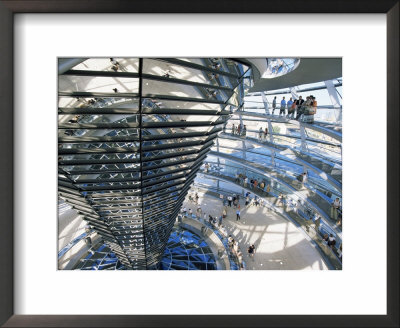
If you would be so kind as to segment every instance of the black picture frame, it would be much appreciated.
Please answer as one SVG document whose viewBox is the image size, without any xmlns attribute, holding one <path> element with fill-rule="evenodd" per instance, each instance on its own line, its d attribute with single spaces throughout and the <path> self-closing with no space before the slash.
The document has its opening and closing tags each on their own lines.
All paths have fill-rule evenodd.
<svg viewBox="0 0 400 328">
<path fill-rule="evenodd" d="M 221 1 L 209 0 L 198 1 L 170 0 L 126 1 L 122 0 L 64 1 L 45 0 L 33 1 L 5 0 L 0 2 L 0 61 L 2 65 L 0 77 L 0 104 L 1 108 L 0 131 L 0 145 L 2 152 L 0 159 L 0 206 L 1 210 L 0 221 L 0 324 L 6 327 L 116 327 L 166 326 L 187 327 L 209 326 L 286 327 L 399 327 L 399 245 L 398 241 L 399 219 L 399 92 L 399 1 L 393 0 L 279 0 L 267 1 L 245 0 L 225 0 Z M 274 316 L 276 315 L 226 316 L 221 315 L 213 316 L 162 316 L 126 315 L 122 316 L 98 315 L 14 315 L 13 228 L 13 207 L 18 200 L 18 195 L 14 195 L 13 180 L 14 173 L 13 148 L 13 40 L 14 13 L 122 13 L 290 13 L 385 13 L 387 18 L 387 213 L 387 315 L 372 315 L 368 316 L 348 315 Z"/>
</svg>

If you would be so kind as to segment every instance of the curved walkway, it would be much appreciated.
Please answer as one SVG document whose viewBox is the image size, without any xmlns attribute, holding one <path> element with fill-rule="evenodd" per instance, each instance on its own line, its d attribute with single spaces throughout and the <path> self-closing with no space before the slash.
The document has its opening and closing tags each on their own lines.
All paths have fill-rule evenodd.
<svg viewBox="0 0 400 328">
<path fill-rule="evenodd" d="M 288 200 L 292 198 L 291 195 L 285 202 L 285 204 L 278 204 L 278 195 L 271 192 L 267 195 L 258 189 L 249 189 L 245 188 L 241 185 L 236 183 L 234 177 L 224 176 L 218 174 L 202 173 L 206 176 L 214 177 L 221 181 L 223 181 L 234 184 L 245 190 L 258 196 L 266 201 L 266 205 L 286 218 L 294 223 L 299 228 L 303 229 L 306 234 L 316 243 L 335 268 L 341 268 L 341 261 L 338 257 L 338 248 L 342 242 L 342 236 L 325 218 L 321 218 L 319 221 L 315 221 L 314 213 L 307 213 L 306 207 L 302 206 L 294 207 Z M 337 243 L 335 248 L 326 248 L 324 243 L 322 240 L 324 234 L 332 234 L 335 238 Z M 231 190 L 224 193 L 227 194 L 232 194 Z"/>
<path fill-rule="evenodd" d="M 267 119 L 272 119 L 276 122 L 287 123 L 291 123 L 298 126 L 302 125 L 306 128 L 320 132 L 327 135 L 332 138 L 342 143 L 342 133 L 333 129 L 328 128 L 327 126 L 323 126 L 316 124 L 309 124 L 297 121 L 298 120 L 289 119 L 285 117 L 281 117 L 277 116 L 253 112 L 237 111 L 232 114 L 237 115 L 255 117 Z"/>
<path fill-rule="evenodd" d="M 248 270 L 327 270 L 328 266 L 324 263 L 323 259 L 315 247 L 309 241 L 306 237 L 296 226 L 279 215 L 271 211 L 264 207 L 254 207 L 244 208 L 243 198 L 240 202 L 242 208 L 240 221 L 236 221 L 236 209 L 232 207 L 227 207 L 227 218 L 223 220 L 223 224 L 234 239 L 239 242 L 239 247 L 243 255 L 243 259 Z M 199 204 L 205 214 L 219 217 L 223 209 L 223 204 L 219 199 L 200 193 Z M 250 244 L 255 244 L 256 248 L 256 253 L 254 258 L 250 258 L 247 253 L 247 249 Z M 191 208 L 195 214 L 198 205 L 185 199 L 184 205 L 187 209 Z"/>
<path fill-rule="evenodd" d="M 321 217 L 325 218 L 328 221 L 339 236 L 342 234 L 337 227 L 334 227 L 335 222 L 332 221 L 329 216 L 331 206 L 330 202 L 312 188 L 306 184 L 307 189 L 303 189 L 297 180 L 274 171 L 270 170 L 266 167 L 257 163 L 251 162 L 234 156 L 213 151 L 211 150 L 209 154 L 235 162 L 242 166 L 254 171 L 255 172 L 275 180 L 285 186 L 300 198 L 309 203 Z"/>
<path fill-rule="evenodd" d="M 297 151 L 290 147 L 285 147 L 276 145 L 266 141 L 260 141 L 254 138 L 246 136 L 245 138 L 225 133 L 220 133 L 219 138 L 230 140 L 239 140 L 243 141 L 244 140 L 252 144 L 264 147 L 292 160 L 296 161 L 299 164 L 305 166 L 316 173 L 323 179 L 330 183 L 335 189 L 341 190 L 342 186 L 341 182 L 342 178 L 341 171 L 340 171 L 329 165 L 310 156 L 301 153 Z"/>
</svg>

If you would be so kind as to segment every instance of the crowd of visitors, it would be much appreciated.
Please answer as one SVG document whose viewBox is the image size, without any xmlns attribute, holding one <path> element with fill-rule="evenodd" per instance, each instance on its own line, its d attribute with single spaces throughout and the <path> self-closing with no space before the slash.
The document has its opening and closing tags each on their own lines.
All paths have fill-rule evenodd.
<svg viewBox="0 0 400 328">
<path fill-rule="evenodd" d="M 232 135 L 234 135 L 246 137 L 247 132 L 247 128 L 246 125 L 240 124 L 237 125 L 233 124 L 232 127 Z"/>
<path fill-rule="evenodd" d="M 286 97 L 282 97 L 279 108 L 279 116 L 285 116 L 289 118 L 298 120 L 302 118 L 304 122 L 310 123 L 314 123 L 314 116 L 317 112 L 317 102 L 316 98 L 312 95 L 306 97 L 306 100 L 302 99 L 302 95 L 298 97 L 300 98 L 293 100 L 292 96 L 287 102 L 285 98 Z M 277 97 L 275 96 L 272 103 L 272 115 L 274 115 L 277 108 Z"/>
<path fill-rule="evenodd" d="M 235 176 L 235 182 L 246 188 L 252 189 L 256 189 L 263 194 L 261 195 L 268 196 L 271 190 L 271 186 L 270 185 L 266 180 L 262 179 L 258 179 L 251 177 L 249 177 L 241 173 L 236 173 Z"/>
<path fill-rule="evenodd" d="M 224 207 L 230 206 L 228 207 L 234 207 L 240 210 L 240 205 L 239 203 L 240 195 L 238 194 L 229 195 L 225 197 L 223 194 L 220 194 L 220 198 L 222 202 Z"/>
</svg>

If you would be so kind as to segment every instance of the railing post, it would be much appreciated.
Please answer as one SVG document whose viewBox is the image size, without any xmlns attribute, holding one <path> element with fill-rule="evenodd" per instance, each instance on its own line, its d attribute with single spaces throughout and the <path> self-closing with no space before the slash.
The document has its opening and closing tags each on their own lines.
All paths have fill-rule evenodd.
<svg viewBox="0 0 400 328">
<path fill-rule="evenodd" d="M 275 166 L 275 151 L 271 150 L 271 163 L 274 168 Z"/>
<path fill-rule="evenodd" d="M 341 106 L 339 97 L 333 82 L 332 80 L 326 80 L 328 81 L 324 81 L 325 85 L 326 85 L 329 96 L 335 111 L 335 118 L 337 123 L 342 121 L 342 116 L 342 106 Z"/>
<path fill-rule="evenodd" d="M 270 114 L 268 106 L 268 101 L 266 97 L 264 92 L 262 90 L 261 95 L 264 106 L 265 112 L 267 115 L 271 115 Z"/>
<path fill-rule="evenodd" d="M 290 92 L 291 94 L 293 99 L 296 100 L 299 98 L 297 92 L 296 87 L 292 87 L 290 88 Z"/>
<path fill-rule="evenodd" d="M 273 127 L 270 119 L 267 119 L 268 126 L 269 138 L 271 143 L 274 144 L 273 129 Z M 272 166 L 275 166 L 275 151 L 271 150 L 271 162 Z"/>
<path fill-rule="evenodd" d="M 301 150 L 302 152 L 306 152 L 307 145 L 306 144 L 306 136 L 305 129 L 303 123 L 300 123 L 300 127 L 301 143 Z"/>
<path fill-rule="evenodd" d="M 273 131 L 273 127 L 270 119 L 267 119 L 268 125 L 268 129 L 270 141 L 273 145 L 274 144 Z"/>
</svg>

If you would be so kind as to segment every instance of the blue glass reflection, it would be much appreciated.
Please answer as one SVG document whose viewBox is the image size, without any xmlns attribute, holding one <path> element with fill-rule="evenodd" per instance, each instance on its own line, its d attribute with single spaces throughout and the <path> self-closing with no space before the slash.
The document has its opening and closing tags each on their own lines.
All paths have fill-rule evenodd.
<svg viewBox="0 0 400 328">
<path fill-rule="evenodd" d="M 212 252 L 205 241 L 199 236 L 187 230 L 175 227 L 169 239 L 162 259 L 160 265 L 160 270 L 217 270 L 216 261 Z M 79 263 L 75 268 L 82 270 L 126 270 L 126 267 L 122 265 L 116 256 L 106 244 L 100 244 L 91 248 L 89 252 Z"/>
<path fill-rule="evenodd" d="M 169 240 L 163 257 L 160 264 L 160 270 L 216 270 L 216 262 L 211 250 L 203 239 L 189 231 L 179 228 L 174 228 Z"/>
</svg>

